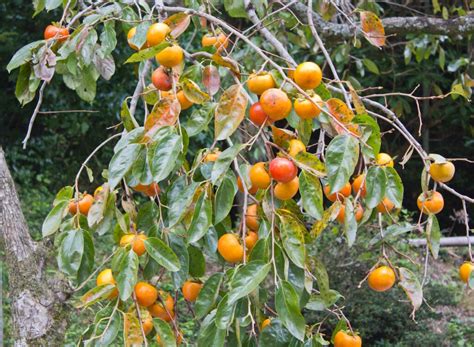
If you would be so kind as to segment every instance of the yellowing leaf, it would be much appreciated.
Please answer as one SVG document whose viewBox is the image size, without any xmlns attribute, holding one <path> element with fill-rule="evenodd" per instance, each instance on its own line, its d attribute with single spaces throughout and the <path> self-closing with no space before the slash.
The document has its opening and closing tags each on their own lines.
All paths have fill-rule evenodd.
<svg viewBox="0 0 474 347">
<path fill-rule="evenodd" d="M 311 230 L 311 236 L 314 237 L 318 237 L 322 232 L 328 225 L 328 224 L 336 218 L 342 205 L 341 201 L 336 200 L 327 210 L 325 210 L 323 214 L 322 219 L 314 223 Z"/>
<path fill-rule="evenodd" d="M 367 40 L 373 45 L 377 47 L 385 46 L 385 40 L 386 40 L 384 27 L 380 19 L 373 12 L 367 11 L 363 11 L 360 13 L 361 25 L 362 29 Z"/>
<path fill-rule="evenodd" d="M 352 101 L 355 107 L 357 115 L 365 114 L 366 112 L 366 110 L 357 93 L 354 88 L 350 82 L 347 82 L 352 99 Z"/>
<path fill-rule="evenodd" d="M 218 68 L 212 65 L 209 65 L 204 68 L 203 73 L 202 81 L 207 90 L 211 96 L 215 95 L 218 91 L 220 86 L 220 77 L 219 73 Z"/>
<path fill-rule="evenodd" d="M 177 13 L 169 17 L 163 21 L 163 22 L 169 26 L 171 30 L 170 34 L 173 38 L 177 38 L 179 36 L 186 30 L 190 23 L 190 20 L 191 16 L 185 13 L 181 12 L 182 13 Z"/>
<path fill-rule="evenodd" d="M 187 99 L 196 104 L 201 104 L 208 100 L 210 98 L 208 94 L 202 91 L 198 85 L 193 81 L 188 79 L 184 80 L 182 84 L 183 91 Z"/>
<path fill-rule="evenodd" d="M 236 84 L 229 87 L 222 95 L 216 108 L 215 115 L 215 136 L 216 140 L 224 140 L 234 133 L 242 121 L 244 119 L 247 105 L 247 99 L 243 92 L 243 86 Z"/>
<path fill-rule="evenodd" d="M 181 109 L 179 102 L 175 99 L 169 98 L 163 98 L 157 102 L 153 108 L 153 109 L 146 119 L 144 127 L 147 134 L 150 138 L 160 127 L 167 126 L 171 126 L 175 124 L 179 116 Z"/>
<path fill-rule="evenodd" d="M 344 123 L 348 123 L 349 122 L 354 118 L 354 114 L 350 108 L 341 100 L 336 98 L 332 98 L 328 100 L 327 100 L 326 104 L 329 111 L 335 118 Z"/>
<path fill-rule="evenodd" d="M 286 143 L 290 141 L 291 139 L 295 139 L 297 138 L 296 134 L 288 130 L 279 128 L 275 126 L 272 125 L 271 128 L 272 130 L 273 140 L 275 144 L 281 147 L 286 147 Z"/>
<path fill-rule="evenodd" d="M 124 314 L 124 331 L 125 345 L 127 346 L 141 345 L 143 342 L 143 337 L 141 331 L 140 324 L 137 316 L 135 310 Z"/>
<path fill-rule="evenodd" d="M 239 80 L 240 78 L 240 71 L 237 62 L 229 58 L 224 58 L 218 54 L 214 54 L 211 59 L 217 64 L 221 66 L 225 67 L 229 69 L 236 75 Z"/>
<path fill-rule="evenodd" d="M 415 312 L 421 305 L 423 301 L 423 293 L 422 288 L 420 283 L 414 274 L 414 273 L 407 269 L 402 267 L 403 268 L 399 268 L 400 280 L 399 284 L 405 292 L 411 302 L 413 306 L 412 316 L 414 316 Z"/>
</svg>

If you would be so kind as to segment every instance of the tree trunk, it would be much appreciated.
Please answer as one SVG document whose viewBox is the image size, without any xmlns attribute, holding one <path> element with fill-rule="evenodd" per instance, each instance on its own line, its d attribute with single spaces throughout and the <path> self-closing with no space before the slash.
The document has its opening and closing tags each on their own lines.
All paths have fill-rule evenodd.
<svg viewBox="0 0 474 347">
<path fill-rule="evenodd" d="M 5 268 L 8 274 L 9 284 L 9 293 L 14 331 L 12 332 L 15 342 L 15 346 L 42 345 L 59 346 L 63 344 L 66 321 L 66 309 L 65 305 L 68 289 L 66 282 L 62 277 L 45 276 L 49 259 L 47 250 L 42 243 L 35 243 L 30 236 L 25 218 L 22 212 L 19 199 L 15 189 L 14 182 L 9 171 L 2 148 L 0 147 L 0 243 L 5 255 Z"/>
</svg>

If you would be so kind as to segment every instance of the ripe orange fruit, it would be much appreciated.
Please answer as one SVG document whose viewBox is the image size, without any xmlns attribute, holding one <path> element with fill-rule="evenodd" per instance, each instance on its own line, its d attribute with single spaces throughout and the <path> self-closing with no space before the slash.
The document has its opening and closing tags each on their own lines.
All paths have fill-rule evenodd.
<svg viewBox="0 0 474 347">
<path fill-rule="evenodd" d="M 257 210 L 257 206 L 256 204 L 252 204 L 247 207 L 246 216 L 246 227 L 253 231 L 258 231 L 259 227 L 259 219 Z"/>
<path fill-rule="evenodd" d="M 284 183 L 290 182 L 296 177 L 298 170 L 294 163 L 290 160 L 285 158 L 278 157 L 273 159 L 270 163 L 269 168 L 269 172 L 272 178 L 279 182 Z"/>
<path fill-rule="evenodd" d="M 152 183 L 148 185 L 137 184 L 139 185 L 132 187 L 135 191 L 140 192 L 150 197 L 154 197 L 160 193 L 160 189 L 159 185 L 155 182 Z"/>
<path fill-rule="evenodd" d="M 368 277 L 368 284 L 370 288 L 374 290 L 379 292 L 383 292 L 389 290 L 394 284 L 396 279 L 395 272 L 390 267 L 386 266 L 381 266 L 371 271 Z"/>
<path fill-rule="evenodd" d="M 121 237 L 120 241 L 120 245 L 121 247 L 125 247 L 131 244 L 132 246 L 133 251 L 139 256 L 143 255 L 146 251 L 144 242 L 147 238 L 147 236 L 143 234 L 136 234 L 132 233 L 130 234 L 126 234 Z"/>
<path fill-rule="evenodd" d="M 73 198 L 69 203 L 69 212 L 74 215 L 77 213 L 77 208 L 79 208 L 79 212 L 82 214 L 87 216 L 88 213 L 94 201 L 94 199 L 91 194 L 85 194 L 79 201 L 75 201 Z"/>
<path fill-rule="evenodd" d="M 439 192 L 435 191 L 428 191 L 428 192 L 420 194 L 417 200 L 417 205 L 420 210 L 425 214 L 436 214 L 440 212 L 444 207 L 444 201 L 443 197 Z"/>
<path fill-rule="evenodd" d="M 460 277 L 463 282 L 468 283 L 470 276 L 472 271 L 474 271 L 474 263 L 465 261 L 459 268 L 459 273 Z"/>
<path fill-rule="evenodd" d="M 248 81 L 247 80 L 247 85 L 250 91 L 255 94 L 260 95 L 264 93 L 267 90 L 275 87 L 275 82 L 272 75 L 270 73 L 266 72 L 262 72 L 257 74 L 255 73 L 250 75 Z"/>
<path fill-rule="evenodd" d="M 260 102 L 257 102 L 251 105 L 249 112 L 249 117 L 252 122 L 260 127 L 260 126 L 271 121 L 268 116 L 264 112 Z"/>
<path fill-rule="evenodd" d="M 156 288 L 148 283 L 144 282 L 139 282 L 135 285 L 134 289 L 135 295 L 138 303 L 142 306 L 143 306 L 147 307 L 152 305 L 157 300 L 158 296 L 158 292 Z"/>
<path fill-rule="evenodd" d="M 287 117 L 291 111 L 292 104 L 286 93 L 279 89 L 271 88 L 266 90 L 261 94 L 260 98 L 260 102 L 263 110 L 268 116 L 271 120 L 275 121 L 283 119 Z"/>
<path fill-rule="evenodd" d="M 267 189 L 271 182 L 271 178 L 269 174 L 265 168 L 265 163 L 261 162 L 254 164 L 249 171 L 249 176 L 252 186 L 252 187 L 256 187 L 258 189 Z"/>
<path fill-rule="evenodd" d="M 361 347 L 362 345 L 362 341 L 360 337 L 361 336 L 350 334 L 342 330 L 341 330 L 336 333 L 336 334 L 334 338 L 334 347 Z"/>
<path fill-rule="evenodd" d="M 357 195 L 360 189 L 360 195 L 363 199 L 366 195 L 366 191 L 365 174 L 362 174 L 357 177 L 354 180 L 352 184 L 352 187 L 354 195 Z"/>
<path fill-rule="evenodd" d="M 142 47 L 138 48 L 135 44 L 131 43 L 131 39 L 135 36 L 136 32 L 136 27 L 134 27 L 130 29 L 127 34 L 127 39 L 129 46 L 133 49 L 139 51 Z"/>
<path fill-rule="evenodd" d="M 336 218 L 337 219 L 339 223 L 344 224 L 345 220 L 345 205 L 341 205 L 339 212 Z M 361 205 L 359 203 L 355 211 L 355 218 L 358 223 L 361 219 L 362 219 L 364 211 Z"/>
<path fill-rule="evenodd" d="M 295 83 L 303 89 L 307 90 L 308 89 L 313 89 L 317 87 L 321 83 L 322 79 L 322 72 L 319 66 L 312 62 L 303 62 L 305 63 L 299 64 L 294 73 L 294 79 Z"/>
<path fill-rule="evenodd" d="M 216 150 L 212 152 L 207 154 L 204 158 L 204 162 L 215 162 L 221 153 L 219 150 Z"/>
<path fill-rule="evenodd" d="M 96 285 L 98 286 L 102 286 L 109 285 L 109 284 L 116 285 L 116 281 L 113 277 L 112 272 L 110 268 L 107 268 L 100 272 L 97 277 L 96 281 Z M 113 299 L 117 297 L 118 295 L 118 290 L 119 289 L 115 288 L 108 298 Z"/>
<path fill-rule="evenodd" d="M 201 289 L 202 289 L 202 283 L 197 282 L 189 280 L 183 284 L 182 290 L 183 296 L 187 301 L 194 302 L 197 298 Z"/>
<path fill-rule="evenodd" d="M 376 206 L 378 212 L 383 213 L 388 213 L 394 209 L 395 205 L 393 202 L 386 197 L 384 197 L 380 203 Z"/>
<path fill-rule="evenodd" d="M 286 183 L 282 183 L 280 182 L 275 185 L 274 192 L 275 197 L 283 201 L 288 200 L 292 198 L 298 193 L 299 187 L 299 180 L 297 176 L 294 179 Z"/>
<path fill-rule="evenodd" d="M 161 66 L 156 69 L 153 71 L 151 79 L 153 84 L 158 90 L 163 91 L 169 91 L 172 87 L 172 79 L 170 75 L 168 74 L 163 66 Z"/>
<path fill-rule="evenodd" d="M 318 116 L 321 112 L 321 108 L 324 104 L 324 103 L 319 95 L 314 95 L 311 99 L 311 101 L 305 98 L 299 98 L 294 101 L 294 108 L 297 115 L 302 119 L 312 119 Z"/>
<path fill-rule="evenodd" d="M 268 318 L 267 318 L 263 320 L 261 324 L 261 329 L 259 330 L 262 330 L 267 326 L 271 324 L 271 320 Z"/>
<path fill-rule="evenodd" d="M 219 33 L 216 37 L 212 34 L 207 34 L 203 36 L 202 41 L 202 47 L 207 47 L 214 46 L 218 51 L 224 48 L 228 48 L 229 41 L 226 35 L 222 33 Z"/>
<path fill-rule="evenodd" d="M 174 318 L 174 301 L 172 297 L 169 293 L 159 290 L 159 296 L 164 303 L 164 307 L 161 302 L 157 302 L 147 308 L 153 317 L 157 317 L 162 319 L 168 322 Z"/>
<path fill-rule="evenodd" d="M 176 93 L 176 97 L 180 104 L 181 108 L 181 110 L 185 110 L 189 108 L 193 105 L 193 102 L 188 99 L 187 98 L 184 93 L 185 92 L 181 90 Z M 162 91 L 160 95 L 164 98 L 174 98 L 174 94 L 171 92 L 166 91 Z"/>
<path fill-rule="evenodd" d="M 155 46 L 161 43 L 166 37 L 170 31 L 170 29 L 168 25 L 164 23 L 153 23 L 148 29 L 146 36 L 147 46 L 150 47 Z"/>
<path fill-rule="evenodd" d="M 347 182 L 345 186 L 338 192 L 330 194 L 331 189 L 329 185 L 324 186 L 323 190 L 325 195 L 331 202 L 335 202 L 337 200 L 343 201 L 345 197 L 346 197 L 350 196 L 351 192 L 351 186 L 349 182 Z"/>
<path fill-rule="evenodd" d="M 184 55 L 183 51 L 181 47 L 177 45 L 173 45 L 171 46 L 166 48 L 161 51 L 154 56 L 159 64 L 169 68 L 176 66 L 182 63 L 183 59 L 184 59 Z"/>
<path fill-rule="evenodd" d="M 244 191 L 244 187 L 242 181 L 239 176 L 238 178 L 237 176 L 237 183 L 239 191 L 243 193 Z M 253 186 L 249 188 L 247 187 L 248 192 L 253 195 L 254 194 L 258 191 L 258 188 Z"/>
<path fill-rule="evenodd" d="M 306 152 L 306 147 L 302 141 L 295 139 L 293 139 L 289 141 L 288 154 L 292 157 L 296 157 L 297 154 L 301 152 Z"/>
<path fill-rule="evenodd" d="M 221 236 L 218 241 L 218 250 L 221 256 L 227 261 L 231 263 L 235 263 L 241 261 L 243 257 L 243 251 L 244 253 L 243 247 L 240 242 L 237 236 L 231 233 L 228 233 Z"/>
<path fill-rule="evenodd" d="M 447 163 L 439 164 L 435 163 L 431 163 L 429 168 L 429 172 L 434 181 L 441 182 L 446 183 L 444 182 L 449 182 L 453 177 L 455 173 L 455 168 L 454 164 L 450 162 L 445 162 Z"/>
<path fill-rule="evenodd" d="M 248 250 L 252 250 L 258 240 L 258 235 L 256 232 L 252 231 L 248 231 L 246 236 L 245 239 L 245 245 Z"/>
<path fill-rule="evenodd" d="M 378 153 L 376 157 L 376 164 L 380 166 L 391 167 L 395 166 L 394 165 L 394 163 L 392 157 L 386 153 Z"/>
<path fill-rule="evenodd" d="M 54 26 L 55 25 L 49 25 L 45 28 L 44 33 L 44 39 L 47 40 L 52 39 L 56 39 L 60 42 L 66 41 L 69 36 L 69 31 L 67 28 Z"/>
</svg>

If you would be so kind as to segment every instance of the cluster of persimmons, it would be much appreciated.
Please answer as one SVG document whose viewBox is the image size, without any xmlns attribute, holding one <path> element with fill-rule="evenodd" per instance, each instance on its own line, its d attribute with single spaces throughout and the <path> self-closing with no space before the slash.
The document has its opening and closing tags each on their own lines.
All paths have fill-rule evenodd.
<svg viewBox="0 0 474 347">
<path fill-rule="evenodd" d="M 249 118 L 258 128 L 286 118 L 292 110 L 303 120 L 313 119 L 319 116 L 325 103 L 313 90 L 321 84 L 322 72 L 319 66 L 312 62 L 304 62 L 291 72 L 290 76 L 299 87 L 308 92 L 309 98 L 301 96 L 292 101 L 284 91 L 278 88 L 272 75 L 268 72 L 263 71 L 250 75 L 246 83 L 249 91 L 259 96 L 259 100 L 250 106 Z M 249 185 L 239 177 L 237 182 L 239 191 L 254 195 L 260 190 L 272 189 L 274 197 L 282 201 L 291 199 L 297 195 L 300 187 L 297 167 L 294 160 L 297 154 L 308 150 L 303 142 L 297 139 L 291 139 L 288 143 L 285 154 L 280 155 L 267 162 L 259 162 L 252 165 L 248 173 Z M 156 60 L 160 66 L 151 74 L 151 81 L 162 97 L 177 98 L 183 111 L 194 104 L 186 98 L 183 90 L 176 90 L 171 69 L 184 61 L 184 51 L 176 42 L 156 53 Z M 230 263 L 238 263 L 244 260 L 244 248 L 250 252 L 257 242 L 261 215 L 258 204 L 252 204 L 247 207 L 245 215 L 246 237 L 242 241 L 236 233 L 226 233 L 219 238 L 217 249 L 224 260 Z M 135 285 L 134 293 L 137 303 L 148 311 L 149 315 L 142 317 L 142 326 L 145 334 L 149 334 L 153 328 L 152 317 L 158 317 L 168 322 L 174 319 L 175 301 L 171 294 L 158 289 L 150 283 L 139 282 Z M 356 221 L 360 222 L 364 213 L 364 199 L 366 192 L 365 174 L 361 174 L 337 192 L 331 193 L 331 187 L 325 183 L 323 190 L 326 197 L 330 202 L 341 201 L 341 207 L 335 220 L 344 225 L 345 217 L 344 199 L 352 195 L 358 197 L 358 202 L 354 212 Z M 374 268 L 369 274 L 367 280 L 370 288 L 381 292 L 389 290 L 396 283 L 396 272 L 389 266 L 383 265 Z M 129 46 L 136 50 L 152 47 L 162 43 L 170 32 L 169 26 L 163 22 L 150 25 L 146 35 L 146 42 L 143 47 L 138 47 L 129 41 L 136 35 L 136 28 L 132 28 L 128 33 Z M 434 189 L 421 194 L 416 201 L 421 212 L 425 214 L 437 214 L 444 208 L 443 196 Z M 146 253 L 144 242 L 148 236 L 132 227 L 129 234 L 121 236 L 119 247 L 130 247 L 139 257 Z M 447 161 L 442 163 L 432 162 L 428 171 L 435 182 L 449 182 L 454 175 L 455 169 L 451 162 Z M 72 215 L 79 213 L 86 215 L 102 187 L 99 187 L 93 195 L 85 194 L 70 202 L 69 211 Z M 205 35 L 202 40 L 202 47 L 214 46 L 218 52 L 226 48 L 229 41 L 225 34 L 219 33 Z M 183 297 L 190 302 L 195 302 L 203 285 L 199 280 L 189 279 L 182 287 Z M 345 331 L 340 331 L 335 335 L 334 346 L 362 346 L 360 337 Z M 68 29 L 49 25 L 44 32 L 45 39 L 65 40 L 69 35 Z M 160 188 L 156 182 L 149 185 L 138 185 L 131 188 L 151 198 L 160 195 Z M 107 268 L 100 272 L 96 279 L 97 286 L 116 285 L 111 269 Z M 375 165 L 393 167 L 394 163 L 390 155 L 385 153 L 379 153 L 375 159 Z M 394 203 L 385 197 L 376 208 L 379 213 L 384 214 L 390 213 L 395 207 Z M 459 269 L 461 279 L 466 283 L 474 267 L 472 263 L 466 262 Z M 221 153 L 217 150 L 206 155 L 203 161 L 210 162 L 216 161 Z M 270 318 L 265 318 L 260 324 L 261 330 L 272 323 Z M 348 132 L 357 133 L 357 128 L 346 122 Z M 119 295 L 116 288 L 109 298 L 114 299 Z M 181 334 L 177 332 L 177 341 L 181 342 Z M 125 322 L 125 329 L 130 325 Z M 156 337 L 160 344 L 160 337 Z"/>
</svg>

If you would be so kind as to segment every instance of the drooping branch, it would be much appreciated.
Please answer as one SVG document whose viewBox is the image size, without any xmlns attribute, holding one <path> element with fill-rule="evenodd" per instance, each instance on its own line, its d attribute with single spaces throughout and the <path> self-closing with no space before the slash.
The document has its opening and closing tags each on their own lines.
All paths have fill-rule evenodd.
<svg viewBox="0 0 474 347">
<path fill-rule="evenodd" d="M 468 15 L 459 17 L 445 20 L 445 19 L 425 16 L 407 17 L 393 17 L 383 18 L 382 21 L 386 35 L 426 34 L 443 35 L 454 37 L 465 37 L 470 34 L 474 33 L 474 15 L 470 14 Z M 349 39 L 357 35 L 361 35 L 361 31 L 348 24 L 343 24 L 328 22 L 323 19 L 319 14 L 313 11 L 313 20 L 314 24 L 321 36 L 327 39 Z M 295 14 L 303 23 L 307 24 L 307 7 L 304 3 L 298 2 L 291 6 L 291 8 Z M 285 4 L 290 1 L 284 0 L 281 2 Z"/>
</svg>

